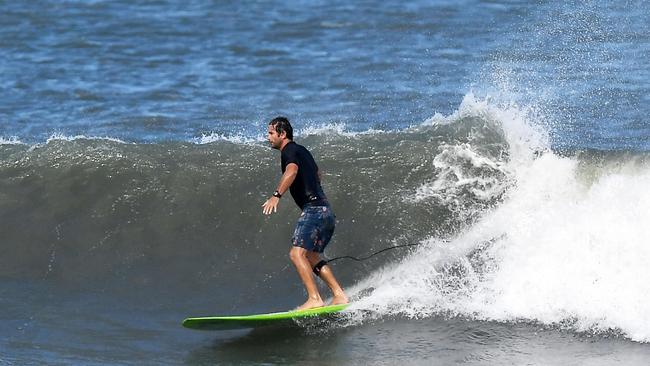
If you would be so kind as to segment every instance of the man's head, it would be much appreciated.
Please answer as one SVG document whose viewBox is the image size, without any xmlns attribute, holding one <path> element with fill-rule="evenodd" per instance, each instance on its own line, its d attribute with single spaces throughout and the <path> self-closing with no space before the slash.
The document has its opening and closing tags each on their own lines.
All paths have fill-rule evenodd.
<svg viewBox="0 0 650 366">
<path fill-rule="evenodd" d="M 286 117 L 276 117 L 269 123 L 268 128 L 268 139 L 274 149 L 282 149 L 284 139 L 293 140 L 293 129 L 289 121 Z"/>
</svg>

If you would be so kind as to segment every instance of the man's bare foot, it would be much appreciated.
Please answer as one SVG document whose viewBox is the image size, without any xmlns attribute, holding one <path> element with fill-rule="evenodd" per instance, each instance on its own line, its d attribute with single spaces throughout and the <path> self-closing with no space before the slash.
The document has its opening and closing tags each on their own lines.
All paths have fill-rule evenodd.
<svg viewBox="0 0 650 366">
<path fill-rule="evenodd" d="M 298 310 L 304 310 L 314 308 L 321 307 L 325 305 L 323 301 L 320 299 L 308 299 L 304 304 L 297 308 L 295 309 Z"/>
<path fill-rule="evenodd" d="M 350 303 L 348 297 L 344 294 L 342 294 L 334 296 L 330 304 L 331 305 L 337 305 Z"/>
</svg>

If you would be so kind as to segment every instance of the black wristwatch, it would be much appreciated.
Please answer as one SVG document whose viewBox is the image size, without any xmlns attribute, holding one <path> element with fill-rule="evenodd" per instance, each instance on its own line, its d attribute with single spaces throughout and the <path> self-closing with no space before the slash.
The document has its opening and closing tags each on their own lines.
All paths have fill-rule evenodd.
<svg viewBox="0 0 650 366">
<path fill-rule="evenodd" d="M 275 190 L 272 196 L 275 197 L 280 198 L 283 196 L 279 193 L 280 192 L 276 190 L 276 192 Z"/>
</svg>

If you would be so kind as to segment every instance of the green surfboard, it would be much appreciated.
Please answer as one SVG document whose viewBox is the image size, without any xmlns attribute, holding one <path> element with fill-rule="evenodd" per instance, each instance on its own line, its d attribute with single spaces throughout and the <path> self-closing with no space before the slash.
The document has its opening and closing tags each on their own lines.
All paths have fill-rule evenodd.
<svg viewBox="0 0 650 366">
<path fill-rule="evenodd" d="M 226 330 L 235 329 L 254 328 L 264 326 L 281 324 L 302 318 L 319 317 L 339 312 L 347 308 L 350 304 L 342 304 L 340 305 L 333 305 L 303 310 L 291 310 L 293 311 L 248 315 L 224 316 L 202 317 L 187 318 L 183 321 L 182 325 L 187 328 L 201 330 Z"/>
</svg>

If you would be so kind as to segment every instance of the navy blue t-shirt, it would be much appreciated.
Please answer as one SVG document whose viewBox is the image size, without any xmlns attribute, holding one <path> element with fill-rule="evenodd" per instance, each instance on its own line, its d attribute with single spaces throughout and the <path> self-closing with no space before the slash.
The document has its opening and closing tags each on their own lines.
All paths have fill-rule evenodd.
<svg viewBox="0 0 650 366">
<path fill-rule="evenodd" d="M 296 177 L 290 188 L 291 195 L 298 206 L 302 209 L 307 205 L 323 205 L 327 204 L 326 197 L 321 186 L 318 174 L 318 167 L 309 151 L 304 147 L 292 141 L 281 150 L 281 165 L 282 173 L 284 173 L 288 164 L 295 163 L 298 167 L 298 172 Z"/>
</svg>

